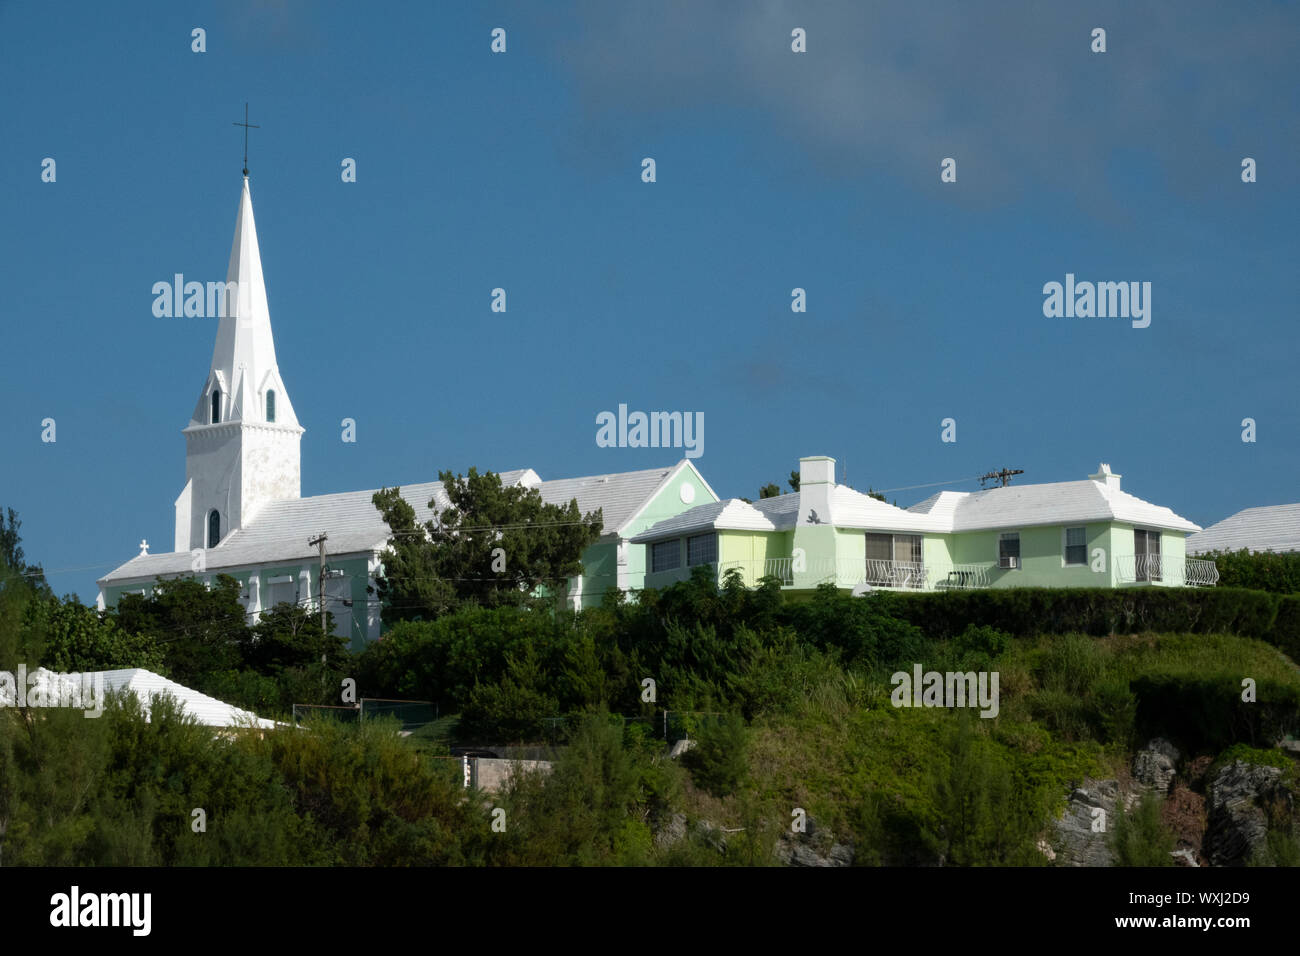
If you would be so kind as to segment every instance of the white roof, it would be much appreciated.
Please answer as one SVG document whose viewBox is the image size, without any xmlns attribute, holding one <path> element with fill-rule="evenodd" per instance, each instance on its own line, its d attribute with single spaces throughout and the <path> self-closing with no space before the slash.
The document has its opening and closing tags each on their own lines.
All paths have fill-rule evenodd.
<svg viewBox="0 0 1300 956">
<path fill-rule="evenodd" d="M 702 505 L 660 522 L 629 540 L 639 543 L 690 533 L 713 530 L 789 531 L 795 527 L 799 515 L 800 494 L 796 492 L 747 503 L 737 498 Z M 944 527 L 929 516 L 912 513 L 845 486 L 837 486 L 831 491 L 833 524 L 838 527 L 872 529 L 887 531 L 943 531 Z"/>
<path fill-rule="evenodd" d="M 755 505 L 736 499 L 730 499 L 722 501 L 706 503 L 659 522 L 629 540 L 636 544 L 658 539 L 709 530 L 737 530 L 772 531 L 781 530 L 771 517 Z"/>
<path fill-rule="evenodd" d="M 1200 527 L 1164 507 L 1158 506 L 1102 482 L 1089 479 L 1085 480 L 1002 487 L 976 492 L 941 491 L 907 510 L 931 516 L 954 532 L 1001 528 L 1093 522 L 1120 522 L 1188 532 L 1200 531 Z"/>
<path fill-rule="evenodd" d="M 34 686 L 26 691 L 29 699 L 37 687 L 50 701 L 78 694 L 79 706 L 85 710 L 90 703 L 81 692 L 88 683 L 97 690 L 101 685 L 104 692 L 134 692 L 146 716 L 150 713 L 154 697 L 167 693 L 176 700 L 183 711 L 204 726 L 229 728 L 242 727 L 273 728 L 275 721 L 258 717 L 253 713 L 235 707 L 144 669 L 137 668 L 67 674 L 58 673 L 41 668 L 28 677 Z M 0 706 L 11 705 L 16 702 L 0 699 Z"/>
<path fill-rule="evenodd" d="M 585 514 L 600 508 L 603 512 L 603 533 L 619 532 L 632 520 L 678 469 L 695 467 L 684 459 L 671 467 L 540 482 L 536 485 L 544 501 L 551 504 L 567 505 L 570 500 L 576 499 L 580 511 Z"/>
<path fill-rule="evenodd" d="M 1199 526 L 1173 513 L 1170 509 L 1151 504 L 1102 481 L 1090 480 L 1003 487 L 974 493 L 943 491 L 905 510 L 840 484 L 831 489 L 831 523 L 834 527 L 913 533 L 949 533 L 990 529 L 1095 522 L 1119 522 L 1187 532 L 1200 531 Z M 800 495 L 796 492 L 747 504 L 737 499 L 702 505 L 660 522 L 630 540 L 639 543 L 708 530 L 793 530 L 798 519 Z M 1300 533 L 1300 505 L 1297 509 L 1296 530 Z"/>
<path fill-rule="evenodd" d="M 1300 551 L 1300 504 L 1284 504 L 1245 509 L 1208 527 L 1187 539 L 1187 553 L 1203 553 L 1213 551 L 1236 551 L 1240 550 L 1284 552 Z"/>
<path fill-rule="evenodd" d="M 318 550 L 306 542 L 324 530 L 328 535 L 328 552 L 337 555 L 382 550 L 390 536 L 390 530 L 372 501 L 376 489 L 273 501 L 265 506 L 248 525 L 235 531 L 206 552 L 206 569 L 237 568 L 277 562 L 295 563 L 318 555 Z M 100 580 L 100 585 L 136 579 L 152 580 L 154 576 L 190 572 L 192 558 L 187 551 L 136 556 Z M 401 497 L 413 507 L 417 523 L 433 520 L 429 500 L 436 500 L 440 510 L 451 504 L 440 481 L 401 485 Z M 501 472 L 503 485 L 523 484 L 527 476 L 536 477 L 529 469 Z"/>
<path fill-rule="evenodd" d="M 333 555 L 372 553 L 384 550 L 391 531 L 372 501 L 376 489 L 274 501 L 265 506 L 245 527 L 234 531 L 205 554 L 206 571 L 247 568 L 279 562 L 294 563 L 316 558 L 318 551 L 306 543 L 322 531 L 328 534 L 327 549 Z M 620 530 L 680 467 L 694 467 L 683 461 L 671 467 L 542 482 L 532 469 L 501 472 L 502 484 L 535 487 L 547 504 L 565 505 L 575 498 L 583 515 L 602 508 L 604 533 Z M 193 562 L 188 551 L 137 556 L 99 580 L 100 586 L 153 580 L 157 575 L 189 574 Z M 441 511 L 451 504 L 440 481 L 401 485 L 402 498 L 413 506 L 418 524 L 432 520 L 431 498 Z"/>
</svg>

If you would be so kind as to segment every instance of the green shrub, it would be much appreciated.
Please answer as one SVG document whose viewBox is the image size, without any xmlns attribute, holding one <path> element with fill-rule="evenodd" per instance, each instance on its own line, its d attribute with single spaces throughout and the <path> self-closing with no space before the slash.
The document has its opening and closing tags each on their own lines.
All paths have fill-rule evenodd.
<svg viewBox="0 0 1300 956">
<path fill-rule="evenodd" d="M 695 745 L 682 757 L 696 785 L 713 795 L 720 797 L 735 793 L 742 786 L 747 774 L 749 733 L 742 717 L 732 714 L 705 726 L 695 741 Z"/>
<path fill-rule="evenodd" d="M 1137 867 L 1168 866 L 1174 865 L 1171 854 L 1176 844 L 1176 837 L 1161 820 L 1161 800 L 1156 794 L 1147 793 L 1131 813 L 1126 813 L 1121 802 L 1117 802 L 1113 816 L 1111 846 L 1118 866 Z"/>
<path fill-rule="evenodd" d="M 1247 588 L 1283 594 L 1294 594 L 1300 591 L 1300 552 L 1275 553 L 1271 552 L 1251 552 L 1247 548 L 1234 552 L 1213 552 L 1201 556 L 1215 562 L 1219 575 L 1219 584 L 1224 587 Z"/>
<path fill-rule="evenodd" d="M 1095 686 L 1090 700 L 1091 722 L 1097 729 L 1098 737 L 1102 742 L 1128 749 L 1133 743 L 1137 712 L 1137 699 L 1126 680 L 1118 677 L 1100 680 Z"/>
</svg>

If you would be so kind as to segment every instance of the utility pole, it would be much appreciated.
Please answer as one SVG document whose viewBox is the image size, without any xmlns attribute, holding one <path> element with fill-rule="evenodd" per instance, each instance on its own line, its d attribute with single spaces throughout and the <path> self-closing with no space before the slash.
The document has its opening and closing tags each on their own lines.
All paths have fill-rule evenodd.
<svg viewBox="0 0 1300 956">
<path fill-rule="evenodd" d="M 1025 472 L 1021 469 L 1017 469 L 1011 470 L 1004 467 L 1000 470 L 995 472 L 990 472 L 980 476 L 981 488 L 985 487 L 987 482 L 995 480 L 999 482 L 1000 487 L 1006 487 L 1009 483 L 1010 478 L 1015 475 L 1019 475 Z"/>
<path fill-rule="evenodd" d="M 325 581 L 325 559 L 326 555 L 325 546 L 327 535 L 324 531 L 317 537 L 308 542 L 309 546 L 319 546 L 319 577 L 318 598 L 320 610 L 320 621 L 323 632 L 326 627 L 326 610 L 324 597 Z M 323 656 L 322 663 L 326 663 Z"/>
<path fill-rule="evenodd" d="M 319 546 L 319 575 L 318 598 L 320 609 L 320 621 L 323 634 L 326 626 L 325 587 L 325 543 L 328 535 L 322 531 L 317 537 L 309 541 L 309 546 Z M 326 679 L 325 667 L 327 663 L 325 650 L 322 650 L 322 687 L 324 690 Z"/>
</svg>

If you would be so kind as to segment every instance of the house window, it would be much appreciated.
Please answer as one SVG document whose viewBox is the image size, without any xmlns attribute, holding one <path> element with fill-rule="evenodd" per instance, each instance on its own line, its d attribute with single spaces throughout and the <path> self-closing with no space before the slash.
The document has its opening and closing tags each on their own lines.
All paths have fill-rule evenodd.
<svg viewBox="0 0 1300 956">
<path fill-rule="evenodd" d="M 891 535 L 878 533 L 866 533 L 866 556 L 869 562 L 874 561 L 891 561 L 893 554 L 893 539 Z"/>
<path fill-rule="evenodd" d="M 220 540 L 220 521 L 219 512 L 214 509 L 209 513 L 208 520 L 208 547 L 215 547 Z"/>
<path fill-rule="evenodd" d="M 276 420 L 276 394 L 274 390 L 268 390 L 266 397 L 266 421 L 273 424 Z"/>
<path fill-rule="evenodd" d="M 679 568 L 681 563 L 680 544 L 680 539 L 672 539 L 672 540 L 654 543 L 651 548 L 651 567 L 652 573 Z"/>
<path fill-rule="evenodd" d="M 717 538 L 716 533 L 707 533 L 687 538 L 687 566 L 694 566 L 702 564 L 717 562 Z"/>
<path fill-rule="evenodd" d="M 1162 581 L 1161 536 L 1159 531 L 1135 529 L 1134 533 L 1135 575 L 1137 581 Z"/>
<path fill-rule="evenodd" d="M 1087 550 L 1086 527 L 1071 527 L 1065 529 L 1064 560 L 1066 566 L 1086 565 L 1087 561 Z"/>
<path fill-rule="evenodd" d="M 219 423 L 221 419 L 221 393 L 219 389 L 214 389 L 211 398 L 211 424 Z"/>
<path fill-rule="evenodd" d="M 868 584 L 895 587 L 923 587 L 924 577 L 922 539 L 921 535 L 899 534 L 867 533 L 865 545 L 866 560 L 866 580 Z"/>
<path fill-rule="evenodd" d="M 1020 541 L 1018 532 L 1006 532 L 999 535 L 998 567 L 1006 569 L 1015 569 L 1020 567 Z"/>
</svg>

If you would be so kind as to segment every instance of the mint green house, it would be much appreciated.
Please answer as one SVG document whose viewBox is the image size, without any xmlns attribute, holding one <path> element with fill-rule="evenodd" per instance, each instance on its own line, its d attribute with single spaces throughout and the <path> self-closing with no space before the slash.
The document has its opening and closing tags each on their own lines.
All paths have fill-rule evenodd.
<svg viewBox="0 0 1300 956">
<path fill-rule="evenodd" d="M 1030 586 L 1057 587 L 1208 586 L 1218 581 L 1214 563 L 1186 558 L 1186 536 L 1201 529 L 1182 517 L 1121 490 L 1120 477 L 1104 464 L 1086 480 L 1004 487 L 977 492 L 941 492 L 909 508 L 899 508 L 834 482 L 835 461 L 824 456 L 800 459 L 800 492 L 749 503 L 736 499 L 706 503 L 658 523 L 631 539 L 647 548 L 646 587 L 661 587 L 688 577 L 696 565 L 709 564 L 721 576 L 734 568 L 750 586 L 765 576 L 776 576 L 784 588 L 801 591 L 829 582 L 861 594 L 873 588 L 929 590 Z"/>
</svg>

